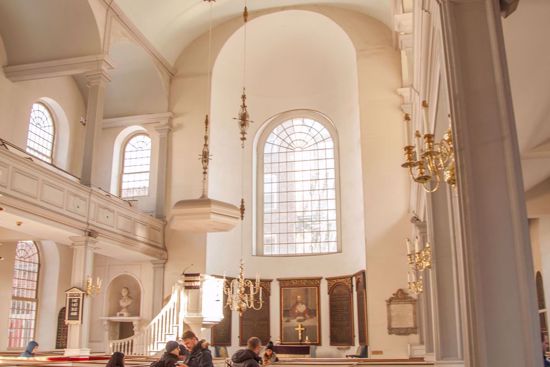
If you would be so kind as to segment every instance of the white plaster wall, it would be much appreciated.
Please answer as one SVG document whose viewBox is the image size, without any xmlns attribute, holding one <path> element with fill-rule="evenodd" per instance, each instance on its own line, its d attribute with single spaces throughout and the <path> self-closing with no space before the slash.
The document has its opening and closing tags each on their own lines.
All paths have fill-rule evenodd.
<svg viewBox="0 0 550 367">
<path fill-rule="evenodd" d="M 2 70 L 0 70 L 0 137 L 7 140 L 24 149 L 26 148 L 29 116 L 32 104 L 42 98 L 51 98 L 60 105 L 66 115 L 69 131 L 61 131 L 68 134 L 69 147 L 60 146 L 54 147 L 54 164 L 70 172 L 76 176 L 80 176 L 82 150 L 83 128 L 79 122 L 81 117 L 86 115 L 85 102 L 78 88 L 76 83 L 72 77 L 63 77 L 13 83 L 6 78 Z M 0 66 L 6 65 L 6 59 L 0 39 Z M 56 140 L 60 141 L 59 137 L 60 131 L 56 131 Z"/>
<path fill-rule="evenodd" d="M 90 347 L 93 352 L 106 352 L 106 343 L 104 323 L 101 319 L 101 317 L 109 316 L 109 300 L 107 296 L 110 283 L 120 275 L 126 274 L 135 278 L 141 287 L 141 294 L 140 315 L 142 319 L 142 325 L 146 325 L 155 315 L 152 315 L 153 283 L 153 273 L 152 264 L 147 262 L 122 262 L 121 259 L 113 258 L 100 255 L 95 255 L 93 277 L 99 277 L 103 280 L 102 291 L 92 299 L 91 308 Z M 129 296 L 136 296 L 131 294 Z"/>
<path fill-rule="evenodd" d="M 400 86 L 400 57 L 393 47 L 390 29 L 365 15 L 339 9 L 320 7 L 296 7 L 324 14 L 343 28 L 355 46 L 356 61 L 343 58 L 338 65 L 348 67 L 335 82 L 330 70 L 320 74 L 321 66 L 329 66 L 345 43 L 334 44 L 333 34 L 319 33 L 306 38 L 307 30 L 298 30 L 295 39 L 289 41 L 293 52 L 285 51 L 277 36 L 293 25 L 291 21 L 280 22 L 273 33 L 258 40 L 261 34 L 256 31 L 249 31 L 248 93 L 251 116 L 256 123 L 250 130 L 254 131 L 271 115 L 295 108 L 311 108 L 327 114 L 334 122 L 339 133 L 341 147 L 343 203 L 352 196 L 354 202 L 344 208 L 358 214 L 353 222 L 343 219 L 343 254 L 303 258 L 252 258 L 251 211 L 251 147 L 247 146 L 247 171 L 246 194 L 249 198 L 245 237 L 247 271 L 250 276 L 260 269 L 263 277 L 340 275 L 354 272 L 367 267 L 370 348 L 384 353 L 379 357 L 406 357 L 409 338 L 387 335 L 385 300 L 399 288 L 406 288 L 406 261 L 402 243 L 407 231 L 408 177 L 400 167 L 402 144 L 400 101 L 396 91 Z M 187 48 L 177 62 L 178 75 L 173 79 L 170 106 L 174 114 L 168 183 L 168 203 L 200 196 L 201 184 L 199 161 L 195 158 L 201 150 L 203 122 L 206 111 L 206 83 L 207 35 L 203 35 Z M 215 70 L 212 108 L 212 166 L 209 189 L 212 197 L 238 204 L 240 197 L 240 154 L 238 128 L 233 118 L 238 112 L 241 83 L 241 52 L 216 63 L 225 72 Z M 240 233 L 238 228 L 226 234 L 209 234 L 206 268 L 210 273 L 236 273 L 240 249 Z M 201 257 L 193 251 L 202 245 L 177 233 L 167 238 L 169 257 L 167 268 L 176 261 L 185 263 L 185 256 L 192 251 L 194 259 Z M 294 70 L 288 75 L 277 69 L 275 63 L 282 63 L 287 69 L 292 61 L 303 67 L 301 56 L 318 45 L 316 38 L 324 38 L 327 53 L 299 73 Z M 234 19 L 215 28 L 213 38 L 213 55 L 217 54 L 241 23 L 241 19 Z M 273 283 L 272 336 L 276 340 L 279 326 L 278 284 Z M 234 316 L 233 338 L 236 343 L 238 321 Z M 319 348 L 320 355 L 339 353 L 333 350 Z M 323 346 L 328 346 L 328 331 L 323 330 Z M 324 314 L 322 321 L 324 328 L 328 326 L 328 315 Z M 240 45 L 240 37 L 235 37 L 234 44 L 237 49 Z M 294 86 L 283 91 L 280 86 L 285 84 Z M 326 313 L 327 302 L 324 297 L 321 301 Z M 323 281 L 321 295 L 326 294 L 326 286 Z M 258 23 L 254 20 L 249 23 L 251 30 Z M 168 275 L 166 290 L 172 279 Z M 227 88 L 217 90 L 224 82 Z M 358 203 L 363 203 L 363 211 L 358 208 Z M 256 36 L 256 46 L 250 46 Z"/>
</svg>

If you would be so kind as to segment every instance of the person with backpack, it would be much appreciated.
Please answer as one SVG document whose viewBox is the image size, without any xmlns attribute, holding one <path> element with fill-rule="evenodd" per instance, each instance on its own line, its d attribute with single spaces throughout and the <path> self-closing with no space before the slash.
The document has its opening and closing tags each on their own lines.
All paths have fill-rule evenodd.
<svg viewBox="0 0 550 367">
<path fill-rule="evenodd" d="M 262 346 L 260 338 L 254 337 L 250 337 L 247 342 L 247 348 L 239 350 L 235 353 L 233 355 L 231 359 L 233 367 L 259 367 L 261 364 L 261 359 L 259 355 Z"/>
<path fill-rule="evenodd" d="M 166 343 L 165 351 L 160 360 L 152 363 L 149 367 L 174 367 L 178 366 L 180 349 L 179 351 L 179 343 L 175 341 L 170 341 Z"/>
</svg>

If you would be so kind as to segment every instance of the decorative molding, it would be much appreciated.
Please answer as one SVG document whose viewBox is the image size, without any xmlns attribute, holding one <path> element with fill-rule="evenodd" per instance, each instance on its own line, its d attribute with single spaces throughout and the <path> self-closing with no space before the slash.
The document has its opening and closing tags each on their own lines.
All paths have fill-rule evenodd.
<svg viewBox="0 0 550 367">
<path fill-rule="evenodd" d="M 412 13 L 403 13 L 401 14 L 395 14 L 394 17 L 394 31 L 400 33 L 404 33 L 408 34 L 412 33 L 413 27 L 413 17 Z"/>
<path fill-rule="evenodd" d="M 34 63 L 14 65 L 9 65 L 4 67 L 4 72 L 6 76 L 10 81 L 15 82 L 48 78 L 52 78 L 66 76 L 91 73 L 100 71 L 107 76 L 107 71 L 113 69 L 113 65 L 107 55 L 98 54 L 93 55 L 71 58 L 53 60 Z"/>
<path fill-rule="evenodd" d="M 157 131 L 162 129 L 171 128 L 170 121 L 173 116 L 173 112 L 163 112 L 159 113 L 148 114 L 138 115 L 134 115 L 112 118 L 104 119 L 102 125 L 103 129 L 118 128 L 131 126 L 136 125 L 152 125 Z"/>
<path fill-rule="evenodd" d="M 276 278 L 279 283 L 280 287 L 319 287 L 322 277 L 314 277 L 310 278 Z"/>
<path fill-rule="evenodd" d="M 351 291 L 349 292 L 353 291 L 353 280 L 352 282 L 353 276 L 351 275 L 347 275 L 349 276 L 343 276 L 326 278 L 327 282 L 327 290 L 328 294 L 331 294 L 333 289 L 336 285 L 343 285 L 347 287 Z"/>
</svg>

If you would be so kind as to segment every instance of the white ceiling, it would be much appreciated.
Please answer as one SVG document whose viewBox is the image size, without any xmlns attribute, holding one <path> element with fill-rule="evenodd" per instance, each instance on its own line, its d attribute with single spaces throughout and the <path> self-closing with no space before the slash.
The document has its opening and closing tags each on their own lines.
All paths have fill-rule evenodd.
<svg viewBox="0 0 550 367">
<path fill-rule="evenodd" d="M 522 0 L 516 12 L 504 21 L 504 32 L 515 115 L 517 125 L 519 145 L 523 160 L 524 185 L 527 190 L 550 176 L 550 110 L 550 49 L 547 45 L 550 32 L 550 0 Z"/>
<path fill-rule="evenodd" d="M 160 1 L 144 0 L 115 0 L 115 2 L 172 65 L 184 49 L 196 38 L 209 29 L 209 4 L 201 0 L 164 0 Z M 328 5 L 341 7 L 365 13 L 381 21 L 390 27 L 392 20 L 392 5 L 393 1 L 389 0 L 247 0 L 249 12 L 300 5 Z M 212 18 L 215 25 L 241 15 L 245 0 L 217 0 L 212 6 Z"/>
</svg>

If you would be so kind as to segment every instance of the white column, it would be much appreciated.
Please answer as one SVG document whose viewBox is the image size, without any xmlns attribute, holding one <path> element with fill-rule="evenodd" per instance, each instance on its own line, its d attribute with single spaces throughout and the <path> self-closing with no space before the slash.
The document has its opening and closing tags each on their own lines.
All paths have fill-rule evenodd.
<svg viewBox="0 0 550 367">
<path fill-rule="evenodd" d="M 470 367 L 539 367 L 542 363 L 542 352 L 538 324 L 532 259 L 530 247 L 521 169 L 504 46 L 499 6 L 497 0 L 439 0 L 446 61 L 446 67 L 456 148 L 459 204 L 461 219 L 462 248 L 458 249 L 463 260 L 463 269 L 459 269 L 459 277 L 462 281 L 465 316 L 463 323 L 465 327 L 465 364 Z"/>
<path fill-rule="evenodd" d="M 160 126 L 154 127 L 159 136 L 159 140 L 157 180 L 156 207 L 155 211 L 157 218 L 165 218 L 165 200 L 167 168 L 168 154 L 168 135 L 171 129 L 170 125 L 166 124 Z"/>
<path fill-rule="evenodd" d="M 85 185 L 90 186 L 94 183 L 94 164 L 95 158 L 94 154 L 98 149 L 98 143 L 101 135 L 104 107 L 105 92 L 107 83 L 110 79 L 106 71 L 102 69 L 96 72 L 85 74 L 88 85 L 88 94 L 85 131 L 81 177 L 80 182 Z"/>
<path fill-rule="evenodd" d="M 153 288 L 152 311 L 152 317 L 155 317 L 159 313 L 162 308 L 163 301 L 164 295 L 164 276 L 166 260 L 152 260 L 153 274 Z"/>
<path fill-rule="evenodd" d="M 96 241 L 90 237 L 80 236 L 70 237 L 72 242 L 73 252 L 73 257 L 71 277 L 71 285 L 83 289 L 85 288 L 87 277 L 92 276 L 94 255 L 94 245 Z M 82 324 L 69 325 L 68 332 L 67 348 L 64 355 L 90 355 L 89 342 L 90 319 L 91 313 L 91 300 L 89 296 L 84 297 L 82 316 Z"/>
<path fill-rule="evenodd" d="M 423 271 L 423 292 L 418 296 L 419 304 L 421 325 L 420 326 L 422 330 L 422 343 L 424 344 L 425 354 L 425 359 L 428 361 L 433 361 L 434 357 L 434 345 L 433 322 L 432 295 L 432 280 L 430 270 Z M 415 223 L 416 233 L 422 244 L 427 240 L 427 227 L 425 221 L 419 221 Z"/>
<path fill-rule="evenodd" d="M 452 217 L 448 203 L 447 186 L 442 186 L 442 188 L 428 196 L 427 204 L 428 208 L 428 236 L 432 249 L 432 305 L 434 312 L 433 326 L 435 361 L 435 366 L 464 366 L 463 347 L 463 342 L 457 273 L 457 261 L 455 243 L 452 228 Z"/>
</svg>

